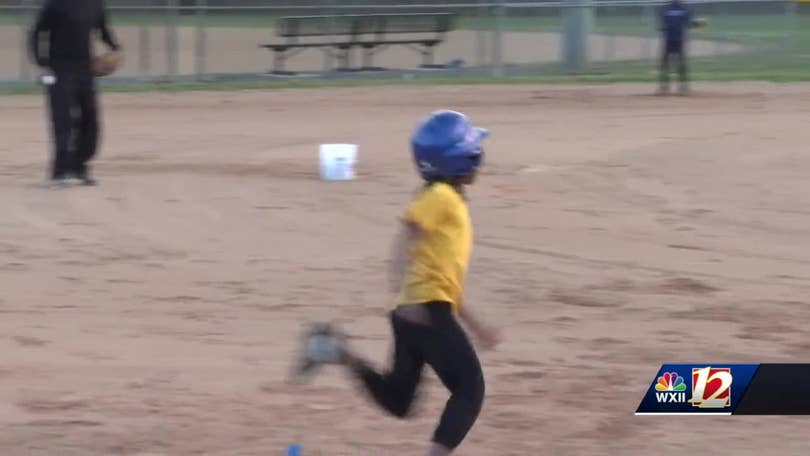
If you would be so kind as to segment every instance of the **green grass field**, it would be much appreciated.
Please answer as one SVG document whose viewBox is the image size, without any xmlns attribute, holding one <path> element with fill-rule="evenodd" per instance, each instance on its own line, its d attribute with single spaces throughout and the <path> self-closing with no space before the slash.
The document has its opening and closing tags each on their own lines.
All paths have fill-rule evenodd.
<svg viewBox="0 0 810 456">
<path fill-rule="evenodd" d="M 800 15 L 789 18 L 782 14 L 762 15 L 717 15 L 707 14 L 701 16 L 709 18 L 709 27 L 693 32 L 694 39 L 730 40 L 744 45 L 747 50 L 743 54 L 691 59 L 692 75 L 694 80 L 730 81 L 741 80 L 794 81 L 810 81 L 810 15 Z M 110 86 L 107 90 L 169 90 L 282 88 L 404 84 L 514 83 L 537 82 L 559 83 L 568 82 L 593 82 L 654 81 L 656 74 L 650 62 L 595 63 L 585 75 L 568 75 L 560 65 L 545 65 L 516 69 L 509 78 L 495 78 L 458 76 L 422 76 L 407 80 L 396 78 L 302 81 L 229 81 L 213 84 L 180 82 L 166 85 L 144 85 Z M 237 27 L 271 27 L 278 16 L 257 12 L 252 14 L 182 15 L 172 18 L 178 26 Z M 653 20 L 640 16 L 610 16 L 598 15 L 594 22 L 594 33 L 633 36 L 653 36 L 657 34 Z M 532 31 L 553 32 L 561 30 L 561 23 L 559 17 L 518 17 L 515 10 L 512 15 L 503 19 L 504 28 L 511 31 Z M 112 12 L 113 24 L 120 26 L 165 26 L 169 19 L 165 15 L 121 13 Z M 493 30 L 496 26 L 496 19 L 492 17 L 460 17 L 458 28 Z M 0 26 L 20 25 L 22 17 L 0 10 Z M 7 89 L 0 89 L 0 93 L 13 93 L 31 91 L 31 89 Z"/>
<path fill-rule="evenodd" d="M 517 75 L 506 77 L 472 76 L 428 76 L 409 79 L 389 77 L 380 78 L 331 79 L 249 80 L 225 80 L 214 82 L 199 82 L 188 80 L 166 83 L 111 83 L 102 85 L 104 92 L 170 92 L 263 90 L 364 87 L 458 85 L 493 84 L 604 84 L 630 82 L 653 83 L 658 76 L 652 65 L 635 62 L 617 62 L 600 66 L 591 72 L 573 75 L 564 73 L 561 68 L 545 68 L 533 75 Z M 715 61 L 697 59 L 693 62 L 692 79 L 696 81 L 713 82 L 756 81 L 779 82 L 799 82 L 810 81 L 810 65 L 787 62 L 771 65 L 750 65 L 750 62 L 741 60 Z M 27 95 L 41 92 L 40 87 L 26 86 L 0 87 L 0 95 Z"/>
<path fill-rule="evenodd" d="M 211 27 L 248 28 L 272 27 L 280 16 L 272 12 L 257 11 L 247 14 L 235 14 L 211 13 L 202 15 L 188 14 L 171 16 L 161 13 L 145 13 L 112 11 L 111 16 L 114 25 L 127 26 L 163 26 L 170 23 L 185 27 L 203 25 Z M 750 36 L 765 39 L 774 39 L 782 37 L 786 34 L 790 25 L 787 18 L 779 10 L 769 14 L 747 15 L 709 14 L 700 15 L 710 20 L 710 27 L 695 34 L 699 36 L 724 37 L 731 34 L 740 37 Z M 594 21 L 595 32 L 628 35 L 647 35 L 656 33 L 654 19 L 640 15 L 623 16 L 596 14 Z M 546 16 L 522 16 L 519 11 L 508 10 L 503 22 L 506 31 L 560 31 L 561 21 L 558 15 Z M 493 16 L 479 16 L 472 15 L 459 17 L 457 27 L 463 29 L 494 29 L 497 25 L 497 19 Z M 0 25 L 17 25 L 23 22 L 29 22 L 31 18 L 0 9 Z M 809 34 L 810 15 L 799 15 L 797 27 L 799 33 Z"/>
</svg>

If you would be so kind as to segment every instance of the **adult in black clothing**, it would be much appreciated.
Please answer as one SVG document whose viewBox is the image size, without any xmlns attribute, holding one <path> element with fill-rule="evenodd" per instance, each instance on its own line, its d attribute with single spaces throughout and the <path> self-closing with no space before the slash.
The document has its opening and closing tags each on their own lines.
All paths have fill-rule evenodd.
<svg viewBox="0 0 810 456">
<path fill-rule="evenodd" d="M 55 79 L 48 89 L 54 148 L 54 155 L 51 167 L 51 178 L 54 183 L 61 184 L 71 177 L 77 178 L 87 185 L 92 185 L 96 182 L 91 176 L 88 163 L 96 153 L 99 135 L 99 118 L 96 97 L 95 79 L 92 70 L 92 59 L 91 38 L 94 32 L 99 32 L 104 43 L 113 50 L 119 51 L 120 47 L 108 28 L 104 0 L 46 0 L 30 33 L 30 46 L 33 58 L 36 64 L 52 73 Z"/>
</svg>

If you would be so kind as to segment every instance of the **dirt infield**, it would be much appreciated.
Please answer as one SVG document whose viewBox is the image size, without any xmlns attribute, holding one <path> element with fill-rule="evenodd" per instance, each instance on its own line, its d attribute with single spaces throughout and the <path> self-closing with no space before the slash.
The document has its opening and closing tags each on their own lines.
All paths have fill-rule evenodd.
<svg viewBox="0 0 810 456">
<path fill-rule="evenodd" d="M 231 28 L 211 28 L 206 31 L 206 71 L 213 73 L 263 73 L 272 68 L 272 52 L 259 47 L 260 43 L 277 42 L 272 29 Z M 168 62 L 166 30 L 159 28 L 118 27 L 115 31 L 125 49 L 127 59 L 119 75 L 123 76 L 167 74 Z M 504 34 L 504 61 L 508 64 L 548 63 L 560 60 L 560 36 L 554 33 L 511 32 Z M 478 65 L 480 60 L 492 63 L 492 33 L 461 30 L 449 34 L 446 42 L 437 47 L 435 63 L 446 63 L 460 58 L 468 66 Z M 596 61 L 613 60 L 630 60 L 648 58 L 657 53 L 658 39 L 631 37 L 610 37 L 595 35 L 591 37 L 591 57 Z M 17 78 L 19 74 L 20 29 L 0 26 L 0 62 L 9 63 L 0 66 L 0 80 Z M 416 68 L 421 62 L 421 56 L 412 50 L 402 47 L 392 47 L 381 52 L 375 59 L 374 64 L 393 69 Z M 195 29 L 186 27 L 178 29 L 178 73 L 187 75 L 195 73 Z M 290 59 L 286 69 L 297 71 L 319 71 L 323 69 L 324 55 L 322 50 L 312 48 Z M 690 43 L 690 55 L 701 56 L 739 52 L 742 48 L 740 44 L 695 40 Z M 480 37 L 484 43 L 483 53 L 479 54 L 477 44 Z M 361 56 L 356 54 L 353 66 L 359 65 Z"/>
<path fill-rule="evenodd" d="M 806 420 L 782 417 L 633 417 L 633 412 L 661 362 L 807 362 L 810 318 L 809 227 L 808 85 L 733 84 L 700 86 L 692 98 L 649 97 L 651 87 L 635 85 L 592 87 L 504 86 L 175 94 L 111 94 L 103 97 L 106 137 L 97 169 L 101 187 L 52 190 L 39 187 L 48 148 L 42 100 L 38 97 L 4 98 L 0 121 L 8 146 L 0 156 L 0 407 L 0 452 L 4 455 L 282 455 L 285 443 L 302 442 L 306 455 L 420 455 L 446 396 L 432 373 L 420 415 L 403 423 L 389 418 L 366 402 L 343 373 L 329 369 L 310 386 L 296 387 L 284 383 L 303 322 L 333 318 L 356 336 L 355 345 L 383 363 L 388 349 L 384 265 L 396 218 L 418 185 L 406 148 L 409 130 L 424 113 L 443 106 L 461 109 L 492 130 L 484 175 L 470 193 L 477 236 L 467 300 L 506 332 L 499 350 L 481 354 L 489 389 L 482 415 L 459 455 L 678 455 L 702 452 L 743 455 L 807 454 Z M 316 146 L 323 141 L 356 141 L 360 146 L 359 179 L 349 183 L 322 183 L 316 173 Z"/>
</svg>

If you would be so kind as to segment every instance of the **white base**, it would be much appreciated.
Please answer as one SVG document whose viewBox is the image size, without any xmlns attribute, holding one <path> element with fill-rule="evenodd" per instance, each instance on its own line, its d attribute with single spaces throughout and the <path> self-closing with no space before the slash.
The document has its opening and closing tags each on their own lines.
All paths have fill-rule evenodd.
<svg viewBox="0 0 810 456">
<path fill-rule="evenodd" d="M 319 149 L 320 161 L 320 174 L 322 179 L 328 181 L 342 181 L 353 180 L 355 177 L 354 167 L 356 163 L 358 146 L 354 144 L 321 144 Z"/>
</svg>

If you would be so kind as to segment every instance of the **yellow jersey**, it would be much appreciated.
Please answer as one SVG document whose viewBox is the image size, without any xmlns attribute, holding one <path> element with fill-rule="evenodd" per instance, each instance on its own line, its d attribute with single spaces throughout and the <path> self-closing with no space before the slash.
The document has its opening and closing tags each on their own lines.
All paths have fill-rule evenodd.
<svg viewBox="0 0 810 456">
<path fill-rule="evenodd" d="M 420 234 L 411 245 L 410 262 L 407 268 L 402 291 L 396 300 L 397 305 L 422 303 L 434 301 L 444 301 L 450 303 L 454 312 L 458 312 L 462 302 L 464 281 L 472 248 L 472 226 L 467 205 L 461 194 L 448 183 L 433 183 L 426 187 L 409 206 L 404 217 L 405 222 L 414 224 L 420 228 Z"/>
</svg>

